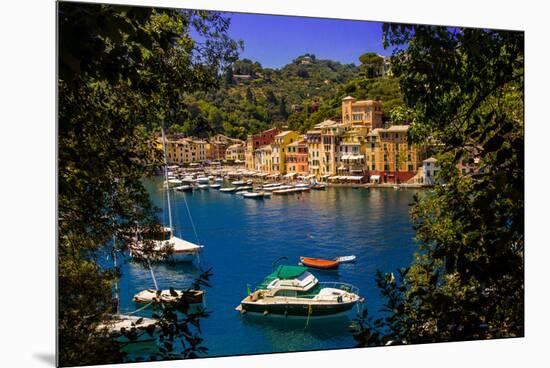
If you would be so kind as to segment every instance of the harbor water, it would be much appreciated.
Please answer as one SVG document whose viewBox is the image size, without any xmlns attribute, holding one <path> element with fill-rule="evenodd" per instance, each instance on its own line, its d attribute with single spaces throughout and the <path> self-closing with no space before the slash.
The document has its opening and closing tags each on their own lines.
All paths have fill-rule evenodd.
<svg viewBox="0 0 550 368">
<path fill-rule="evenodd" d="M 212 268 L 211 288 L 207 288 L 205 306 L 212 314 L 202 321 L 202 336 L 209 351 L 207 356 L 219 356 L 342 348 L 352 348 L 355 344 L 348 327 L 356 312 L 355 308 L 348 315 L 319 319 L 290 318 L 267 316 L 241 315 L 234 309 L 251 289 L 272 271 L 272 262 L 283 256 L 289 259 L 282 264 L 298 264 L 300 256 L 331 259 L 338 256 L 356 255 L 355 263 L 341 264 L 337 271 L 312 271 L 320 281 L 336 281 L 350 283 L 358 287 L 371 316 L 378 316 L 383 303 L 375 283 L 376 270 L 387 272 L 409 265 L 416 249 L 409 217 L 409 210 L 415 190 L 332 188 L 322 191 L 312 191 L 296 195 L 276 196 L 262 200 L 245 198 L 213 189 L 182 193 L 171 191 L 171 201 L 175 235 L 204 245 L 199 267 L 192 264 L 154 265 L 153 269 L 160 288 L 185 289 L 205 269 Z M 154 287 L 149 271 L 138 265 L 126 262 L 122 267 L 121 292 L 121 311 L 128 312 L 139 308 L 131 300 L 134 293 Z M 161 219 L 167 225 L 166 197 L 161 178 L 145 182 L 153 201 L 162 210 Z M 187 212 L 186 201 L 198 236 L 198 240 Z"/>
</svg>

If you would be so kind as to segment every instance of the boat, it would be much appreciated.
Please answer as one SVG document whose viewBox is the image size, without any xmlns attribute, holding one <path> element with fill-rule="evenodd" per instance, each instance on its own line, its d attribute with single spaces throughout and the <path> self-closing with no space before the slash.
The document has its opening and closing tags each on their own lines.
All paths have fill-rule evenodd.
<svg viewBox="0 0 550 368">
<path fill-rule="evenodd" d="M 171 179 L 169 178 L 165 180 L 165 186 L 169 186 L 167 187 L 181 185 L 183 183 L 182 180 L 177 179 L 173 178 Z"/>
<path fill-rule="evenodd" d="M 105 333 L 126 347 L 133 347 L 143 351 L 150 346 L 155 346 L 157 341 L 158 335 L 161 330 L 155 319 L 148 318 L 130 314 L 121 314 L 120 309 L 118 280 L 114 282 L 114 300 L 115 313 L 111 315 L 108 319 L 103 321 L 96 327 L 96 331 Z M 112 256 L 114 267 L 117 268 L 117 252 L 116 237 L 113 235 L 113 251 Z M 131 339 L 127 335 L 127 331 L 135 331 Z"/>
<path fill-rule="evenodd" d="M 355 254 L 348 256 L 344 256 L 336 257 L 330 260 L 308 257 L 300 257 L 300 263 L 305 266 L 313 268 L 322 269 L 334 269 L 338 267 L 340 263 L 345 263 L 354 262 L 356 258 Z"/>
<path fill-rule="evenodd" d="M 240 190 L 235 193 L 235 194 L 239 196 L 243 196 L 247 193 L 251 193 L 250 192 L 249 190 Z"/>
<path fill-rule="evenodd" d="M 244 181 L 234 181 L 230 183 L 235 186 L 240 186 L 245 185 L 248 183 Z"/>
<path fill-rule="evenodd" d="M 224 187 L 226 188 L 222 188 L 221 187 L 220 192 L 228 193 L 232 193 L 235 192 L 240 189 L 236 187 Z"/>
<path fill-rule="evenodd" d="M 181 238 L 174 236 L 170 198 L 170 191 L 166 191 L 168 209 L 169 229 L 169 239 L 163 239 L 143 241 L 136 236 L 135 242 L 129 245 L 130 255 L 145 256 L 151 260 L 156 261 L 163 261 L 167 260 L 175 262 L 192 262 L 202 251 L 203 245 L 195 244 Z M 162 138 L 164 153 L 164 175 L 167 176 L 167 168 L 166 139 L 164 129 L 162 127 Z M 167 258 L 165 256 L 167 249 L 171 249 L 171 257 Z"/>
<path fill-rule="evenodd" d="M 195 183 L 195 178 L 194 180 L 193 176 L 185 176 L 182 180 L 182 182 L 189 184 L 191 184 Z"/>
<path fill-rule="evenodd" d="M 203 177 L 198 177 L 194 180 L 198 183 L 205 184 L 203 183 L 208 183 L 210 179 L 208 177 L 202 176 Z"/>
<path fill-rule="evenodd" d="M 396 185 L 395 186 L 394 184 L 393 189 L 398 190 L 400 189 L 400 186 Z"/>
<path fill-rule="evenodd" d="M 146 304 L 173 303 L 179 300 L 178 299 L 186 301 L 189 304 L 195 304 L 202 303 L 204 294 L 204 290 L 174 290 L 172 289 L 166 290 L 146 289 L 134 295 L 133 300 L 135 303 Z"/>
<path fill-rule="evenodd" d="M 213 180 L 216 182 L 223 182 L 224 178 L 223 180 L 223 177 L 217 177 Z"/>
<path fill-rule="evenodd" d="M 338 268 L 340 262 L 336 260 L 329 260 L 316 258 L 304 257 L 300 257 L 300 262 L 305 266 L 320 269 L 333 269 Z"/>
<path fill-rule="evenodd" d="M 351 256 L 345 256 L 337 257 L 333 260 L 340 262 L 338 263 L 345 263 L 354 262 L 356 258 L 356 256 L 354 255 L 349 255 Z"/>
<path fill-rule="evenodd" d="M 134 345 L 150 344 L 155 345 L 161 330 L 157 324 L 157 320 L 150 318 L 126 314 L 117 314 L 112 316 L 109 320 L 104 321 L 98 325 L 96 329 L 98 332 L 103 331 L 123 345 L 129 344 Z M 135 338 L 131 339 L 127 337 L 126 332 L 134 330 L 134 327 L 136 331 Z"/>
<path fill-rule="evenodd" d="M 264 198 L 265 194 L 265 192 L 261 191 L 257 192 L 247 192 L 242 195 L 246 198 L 260 199 Z"/>
<path fill-rule="evenodd" d="M 310 188 L 310 185 L 306 183 L 299 183 L 295 185 L 295 188 Z"/>
<path fill-rule="evenodd" d="M 191 192 L 193 191 L 193 187 L 189 185 L 183 185 L 175 188 L 176 191 L 181 192 Z"/>
<path fill-rule="evenodd" d="M 325 184 L 319 183 L 317 183 L 313 185 L 312 184 L 311 189 L 316 190 L 326 190 L 327 185 Z"/>
<path fill-rule="evenodd" d="M 204 190 L 209 188 L 209 185 L 207 184 L 198 184 L 196 185 L 197 189 L 199 189 Z"/>
<path fill-rule="evenodd" d="M 321 283 L 314 275 L 309 272 L 307 267 L 299 266 L 279 265 L 276 270 L 269 275 L 256 287 L 254 291 L 244 298 L 236 308 L 241 314 L 249 313 L 258 313 L 266 315 L 274 315 L 310 317 L 333 315 L 348 312 L 359 302 L 364 302 L 363 298 L 359 296 L 359 290 L 352 285 L 343 283 Z"/>
<path fill-rule="evenodd" d="M 221 188 L 221 184 L 211 184 L 208 186 L 212 189 L 219 189 Z"/>
</svg>

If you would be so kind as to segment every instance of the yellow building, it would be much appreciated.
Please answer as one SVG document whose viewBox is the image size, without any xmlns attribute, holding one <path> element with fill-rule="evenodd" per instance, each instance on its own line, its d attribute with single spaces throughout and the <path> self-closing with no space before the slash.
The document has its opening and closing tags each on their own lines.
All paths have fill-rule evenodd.
<svg viewBox="0 0 550 368">
<path fill-rule="evenodd" d="M 347 126 L 360 125 L 364 125 L 370 130 L 382 127 L 382 104 L 380 101 L 368 100 L 357 101 L 356 99 L 350 96 L 348 96 L 342 99 L 342 122 Z"/>
<path fill-rule="evenodd" d="M 227 160 L 231 160 L 237 162 L 243 162 L 245 159 L 245 147 L 244 143 L 235 143 L 237 144 L 230 145 L 226 150 L 225 155 L 225 159 Z"/>
<path fill-rule="evenodd" d="M 337 174 L 343 176 L 363 176 L 365 173 L 365 155 L 366 147 L 365 143 L 369 128 L 363 125 L 357 125 L 347 129 L 345 133 L 343 133 L 340 139 L 340 143 L 338 148 L 337 163 Z"/>
<path fill-rule="evenodd" d="M 173 164 L 179 164 L 195 162 L 201 162 L 206 160 L 206 142 L 202 140 L 190 138 L 183 138 L 176 140 L 166 140 L 166 150 L 168 163 Z"/>
<path fill-rule="evenodd" d="M 314 175 L 316 179 L 320 179 L 321 175 L 321 162 L 324 156 L 323 147 L 321 137 L 321 129 L 313 129 L 306 132 L 306 140 L 308 155 L 308 162 L 309 174 Z"/>
<path fill-rule="evenodd" d="M 408 181 L 414 177 L 422 166 L 422 161 L 424 158 L 424 150 L 414 145 L 409 145 L 407 141 L 407 132 L 410 126 L 404 125 L 396 125 L 385 129 L 375 129 L 367 135 L 365 145 L 366 168 L 370 177 L 371 181 L 383 183 L 403 183 Z"/>
<path fill-rule="evenodd" d="M 272 145 L 272 165 L 273 171 L 282 174 L 286 174 L 286 162 L 285 164 L 287 150 L 287 146 L 292 143 L 299 139 L 299 133 L 295 131 L 284 131 L 274 136 L 274 141 Z"/>
<path fill-rule="evenodd" d="M 339 146 L 342 135 L 345 133 L 346 129 L 344 124 L 331 120 L 327 120 L 318 124 L 314 128 L 321 131 L 321 146 L 320 150 L 321 154 L 321 159 L 319 160 L 320 168 L 320 177 L 328 177 L 337 174 Z"/>
</svg>

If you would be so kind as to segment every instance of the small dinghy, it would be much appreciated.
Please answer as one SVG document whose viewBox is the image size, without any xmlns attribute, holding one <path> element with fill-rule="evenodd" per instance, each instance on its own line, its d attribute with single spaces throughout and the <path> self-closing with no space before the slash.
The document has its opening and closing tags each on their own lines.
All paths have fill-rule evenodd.
<svg viewBox="0 0 550 368">
<path fill-rule="evenodd" d="M 229 193 L 235 192 L 239 189 L 236 187 L 225 187 L 227 188 L 222 188 L 221 187 L 220 192 Z"/>
<path fill-rule="evenodd" d="M 336 260 L 328 260 L 315 258 L 305 257 L 300 257 L 300 262 L 305 266 L 313 268 L 322 269 L 334 269 L 338 267 L 340 262 Z"/>
<path fill-rule="evenodd" d="M 175 188 L 176 191 L 181 192 L 191 192 L 193 191 L 193 187 L 189 185 L 183 185 Z"/>
<path fill-rule="evenodd" d="M 345 256 L 337 257 L 336 256 L 335 261 L 337 261 L 340 263 L 345 263 L 354 262 L 356 258 L 356 256 L 355 255 L 351 255 L 349 256 Z"/>
<path fill-rule="evenodd" d="M 311 189 L 316 190 L 326 190 L 327 185 L 325 184 L 318 183 L 311 186 Z"/>
<path fill-rule="evenodd" d="M 211 188 L 214 189 L 219 189 L 221 188 L 221 184 L 212 184 L 208 186 Z"/>
<path fill-rule="evenodd" d="M 260 199 L 264 198 L 265 193 L 262 191 L 258 192 L 247 192 L 242 195 L 246 198 Z"/>
<path fill-rule="evenodd" d="M 148 303 L 159 304 L 160 302 L 167 303 L 173 303 L 180 299 L 184 300 L 190 304 L 195 304 L 202 303 L 204 294 L 204 290 L 160 290 L 148 289 L 140 292 L 134 295 L 133 300 L 134 302 L 142 304 L 150 304 Z"/>
</svg>

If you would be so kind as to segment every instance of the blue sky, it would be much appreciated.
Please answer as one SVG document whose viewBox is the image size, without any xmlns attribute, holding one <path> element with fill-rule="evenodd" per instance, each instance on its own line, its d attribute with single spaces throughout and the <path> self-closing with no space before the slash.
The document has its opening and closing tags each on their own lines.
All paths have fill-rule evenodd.
<svg viewBox="0 0 550 368">
<path fill-rule="evenodd" d="M 232 19 L 229 34 L 233 39 L 240 39 L 244 41 L 244 50 L 239 57 L 261 62 L 262 67 L 279 68 L 289 63 L 298 56 L 307 53 L 315 54 L 318 59 L 331 59 L 345 64 L 352 63 L 359 64 L 358 58 L 362 53 L 370 51 L 385 55 L 390 55 L 392 51 L 382 49 L 382 24 L 378 22 L 357 21 L 313 18 L 265 15 L 230 13 L 224 13 Z"/>
</svg>

